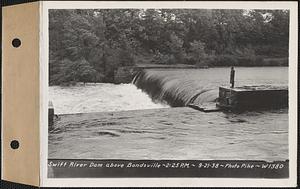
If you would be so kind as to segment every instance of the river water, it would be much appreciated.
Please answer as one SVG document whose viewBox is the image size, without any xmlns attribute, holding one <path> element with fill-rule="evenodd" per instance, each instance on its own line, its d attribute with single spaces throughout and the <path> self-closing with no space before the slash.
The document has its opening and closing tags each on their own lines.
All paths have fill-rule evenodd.
<svg viewBox="0 0 300 189">
<path fill-rule="evenodd" d="M 134 84 L 120 84 L 118 85 L 106 83 L 100 83 L 96 84 L 80 84 L 71 87 L 49 86 L 49 98 L 54 104 L 56 114 L 86 113 L 91 112 L 99 112 L 133 110 L 161 108 L 165 108 L 169 107 L 166 102 L 162 103 L 158 99 L 151 100 L 148 94 L 139 89 Z M 181 98 L 187 101 L 196 94 L 203 92 L 196 100 L 199 103 L 213 101 L 218 97 L 218 86 L 228 86 L 230 68 L 212 68 L 208 69 L 182 69 L 166 70 L 162 69 L 154 70 L 147 70 L 147 77 L 160 79 L 163 85 L 159 92 L 161 95 L 168 92 L 173 94 L 177 98 Z M 248 68 L 242 67 L 236 67 L 236 86 L 249 85 L 264 85 L 268 84 L 279 85 L 288 85 L 288 67 L 252 67 Z"/>
<path fill-rule="evenodd" d="M 169 107 L 168 105 L 159 103 L 154 103 L 149 96 L 140 89 L 138 89 L 135 85 L 131 84 L 120 84 L 118 85 L 106 83 L 99 83 L 95 84 L 89 83 L 87 84 L 78 84 L 75 86 L 67 87 L 53 86 L 49 87 L 49 99 L 53 102 L 55 109 L 55 114 L 67 114 L 80 113 L 99 112 L 118 111 L 122 111 L 143 109 L 164 108 Z"/>
<path fill-rule="evenodd" d="M 55 121 L 55 126 L 60 129 L 49 133 L 49 158 L 57 158 L 62 159 L 66 158 L 111 159 L 220 159 L 273 160 L 288 160 L 288 109 L 267 111 L 244 112 L 239 114 L 225 112 L 204 113 L 187 107 L 171 108 L 167 105 L 151 99 L 148 95 L 132 84 L 89 84 L 70 87 L 60 87 L 56 86 L 50 87 L 49 97 L 54 103 L 55 111 L 58 116 Z M 201 100 L 210 101 L 216 98 L 218 86 L 228 86 L 230 68 L 211 68 L 210 69 L 192 70 L 149 70 L 148 77 L 161 77 L 164 90 L 178 92 L 178 97 L 182 97 L 180 89 L 187 91 L 198 91 L 202 89 L 213 91 L 203 96 Z M 288 67 L 269 67 L 267 68 L 236 68 L 236 85 L 267 84 L 288 85 Z M 84 113 L 80 114 L 65 115 L 72 113 Z M 189 84 L 193 82 L 194 88 Z"/>
</svg>

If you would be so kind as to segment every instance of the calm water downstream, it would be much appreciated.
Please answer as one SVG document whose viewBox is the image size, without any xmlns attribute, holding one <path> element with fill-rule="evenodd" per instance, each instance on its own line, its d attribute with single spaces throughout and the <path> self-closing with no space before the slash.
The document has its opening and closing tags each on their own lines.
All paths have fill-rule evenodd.
<svg viewBox="0 0 300 189">
<path fill-rule="evenodd" d="M 54 122 L 58 130 L 49 134 L 49 158 L 90 158 L 99 159 L 103 158 L 110 159 L 249 159 L 272 160 L 283 160 L 288 159 L 288 113 L 287 109 L 268 111 L 246 112 L 239 114 L 221 112 L 209 113 L 200 112 L 186 107 L 170 109 L 168 105 L 155 102 L 146 94 L 132 84 L 122 84 L 118 85 L 108 84 L 89 84 L 85 86 L 81 85 L 70 87 L 50 87 L 49 97 L 54 103 L 56 114 L 60 114 Z M 194 93 L 203 90 L 209 92 L 201 97 L 198 102 L 212 102 L 217 96 L 217 88 L 228 84 L 230 68 L 209 68 L 211 69 L 193 70 L 149 70 L 149 77 L 161 77 L 166 80 L 163 89 L 177 92 L 179 97 L 184 98 L 182 91 Z M 270 67 L 268 68 L 236 68 L 236 85 L 268 84 L 281 85 L 288 85 L 288 67 Z M 83 114 L 63 115 L 75 113 L 87 113 L 94 112 L 89 114 Z"/>
</svg>

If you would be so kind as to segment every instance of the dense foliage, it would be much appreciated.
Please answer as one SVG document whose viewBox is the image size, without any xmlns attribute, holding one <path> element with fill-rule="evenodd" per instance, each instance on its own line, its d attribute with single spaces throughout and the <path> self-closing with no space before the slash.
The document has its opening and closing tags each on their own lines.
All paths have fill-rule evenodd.
<svg viewBox="0 0 300 189">
<path fill-rule="evenodd" d="M 289 37 L 289 12 L 284 10 L 238 10 L 176 9 L 92 9 L 77 10 L 49 10 L 49 49 L 50 85 L 78 82 L 112 82 L 116 69 L 121 66 L 132 66 L 139 63 L 166 64 L 189 64 L 201 66 L 207 65 L 212 66 L 229 66 L 234 65 L 249 66 L 272 65 L 287 65 Z"/>
</svg>

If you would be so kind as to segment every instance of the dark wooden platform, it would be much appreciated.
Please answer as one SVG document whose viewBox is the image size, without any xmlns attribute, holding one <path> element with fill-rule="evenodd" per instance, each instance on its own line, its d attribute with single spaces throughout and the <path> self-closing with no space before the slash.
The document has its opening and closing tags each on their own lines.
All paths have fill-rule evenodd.
<svg viewBox="0 0 300 189">
<path fill-rule="evenodd" d="M 217 106 L 223 109 L 243 110 L 264 109 L 270 109 L 288 107 L 288 86 L 258 85 L 256 86 L 245 86 L 232 88 L 226 87 L 219 87 L 219 97 L 218 101 Z"/>
<path fill-rule="evenodd" d="M 190 104 L 187 105 L 187 106 L 200 111 L 205 112 L 216 112 L 221 111 L 221 108 L 217 106 L 216 105 L 215 103 L 205 104 L 203 104 L 199 105 L 190 103 Z"/>
</svg>

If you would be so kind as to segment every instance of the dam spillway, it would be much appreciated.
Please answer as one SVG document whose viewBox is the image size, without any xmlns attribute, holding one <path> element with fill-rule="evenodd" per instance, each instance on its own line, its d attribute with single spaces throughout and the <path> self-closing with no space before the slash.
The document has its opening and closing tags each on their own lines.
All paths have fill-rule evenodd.
<svg viewBox="0 0 300 189">
<path fill-rule="evenodd" d="M 131 84 L 95 84 L 70 87 L 50 87 L 50 96 L 54 99 L 53 103 L 57 116 L 53 121 L 58 130 L 49 133 L 49 158 L 97 158 L 116 158 L 143 159 L 147 158 L 160 159 L 245 159 L 284 160 L 288 158 L 288 109 L 281 109 L 269 111 L 248 111 L 237 114 L 230 112 L 205 113 L 187 107 L 169 108 L 161 108 L 161 104 L 151 104 L 150 94 L 157 95 L 157 100 L 161 99 L 170 100 L 181 99 L 177 105 L 183 105 L 193 99 L 214 104 L 218 94 L 219 87 L 229 85 L 228 68 L 208 68 L 210 69 L 186 70 L 144 70 L 134 83 L 139 89 Z M 288 67 L 254 68 L 236 68 L 237 78 L 236 86 L 262 84 L 268 84 L 273 85 L 277 84 L 288 85 Z M 150 85 L 152 81 L 159 82 L 160 86 Z M 165 98 L 164 93 L 170 94 L 172 98 Z M 154 90 L 146 94 L 141 91 Z M 87 96 L 90 97 L 85 101 L 81 100 Z M 195 96 L 199 90 L 202 95 Z M 172 94 L 173 90 L 178 94 Z M 185 94 L 188 89 L 189 93 Z"/>
<path fill-rule="evenodd" d="M 186 106 L 190 103 L 200 104 L 210 102 L 215 102 L 218 97 L 218 89 L 208 83 L 206 85 L 202 85 L 195 79 L 191 79 L 189 75 L 181 75 L 179 78 L 177 72 L 173 72 L 152 70 L 142 70 L 137 76 L 134 80 L 134 84 L 145 92 L 155 101 L 159 101 L 164 102 L 168 104 L 173 107 L 179 107 Z"/>
<path fill-rule="evenodd" d="M 216 104 L 219 100 L 224 101 L 223 96 L 221 95 L 220 90 L 228 87 L 228 75 L 223 68 L 219 69 L 213 68 L 215 69 L 195 70 L 171 70 L 147 69 L 143 70 L 137 74 L 133 81 L 134 84 L 148 94 L 153 100 L 166 103 L 173 107 L 177 107 L 190 106 L 199 110 L 204 109 L 201 107 L 209 107 L 209 110 L 216 111 Z M 239 94 L 232 97 L 243 96 L 243 98 L 239 98 L 237 99 L 250 102 L 243 107 L 246 109 L 251 106 L 248 104 L 255 104 L 257 98 L 262 99 L 279 99 L 266 104 L 271 107 L 280 107 L 276 105 L 278 100 L 283 101 L 283 106 L 279 105 L 286 108 L 288 96 L 288 89 L 285 78 L 284 78 L 279 75 L 269 75 L 264 72 L 264 68 L 260 69 L 254 69 L 256 73 L 252 77 L 247 73 L 253 70 L 253 68 L 238 68 L 239 72 L 237 84 L 238 87 L 234 88 L 232 94 Z M 261 86 L 265 89 L 260 88 L 260 90 L 247 90 L 247 93 L 238 89 L 244 86 Z M 270 91 L 270 86 L 283 89 L 283 91 L 279 93 L 275 90 Z M 224 98 L 230 98 L 231 93 Z M 261 103 L 256 103 L 259 109 Z M 260 96 L 266 96 L 265 97 L 260 98 Z M 233 108 L 236 106 L 229 106 Z"/>
</svg>

